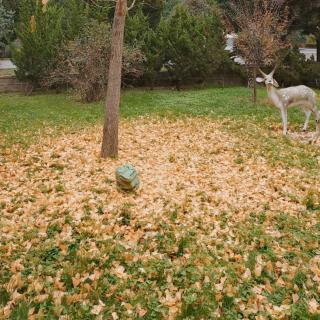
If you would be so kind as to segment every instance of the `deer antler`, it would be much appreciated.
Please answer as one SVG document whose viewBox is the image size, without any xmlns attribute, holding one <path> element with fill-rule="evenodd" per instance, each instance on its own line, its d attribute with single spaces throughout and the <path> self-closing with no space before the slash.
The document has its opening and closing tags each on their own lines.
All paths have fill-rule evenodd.
<svg viewBox="0 0 320 320">
<path fill-rule="evenodd" d="M 275 72 L 278 68 L 280 64 L 279 60 L 277 63 L 276 61 L 276 64 L 274 68 L 270 74 L 272 76 L 273 76 Z"/>
<path fill-rule="evenodd" d="M 260 68 L 258 69 L 261 74 L 265 77 L 267 76 Z"/>
<path fill-rule="evenodd" d="M 273 76 L 278 66 L 276 65 L 270 74 L 272 76 Z"/>
</svg>

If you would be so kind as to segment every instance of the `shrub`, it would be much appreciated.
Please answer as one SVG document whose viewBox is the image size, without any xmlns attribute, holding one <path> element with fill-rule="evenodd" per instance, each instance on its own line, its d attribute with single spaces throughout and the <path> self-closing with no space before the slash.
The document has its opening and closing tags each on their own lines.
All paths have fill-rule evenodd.
<svg viewBox="0 0 320 320">
<path fill-rule="evenodd" d="M 13 61 L 17 67 L 16 75 L 20 80 L 28 81 L 31 85 L 31 89 L 40 83 L 43 78 L 45 77 L 55 61 L 57 53 L 63 41 L 64 37 L 62 29 L 62 23 L 63 11 L 55 6 L 48 6 L 44 7 L 41 0 L 23 0 L 21 4 L 20 13 L 20 22 L 16 32 L 21 45 L 17 48 L 12 47 L 13 53 Z"/>
<path fill-rule="evenodd" d="M 6 44 L 8 40 L 12 35 L 13 34 L 14 16 L 14 12 L 10 10 L 7 10 L 3 4 L 3 0 L 0 0 L 0 49 L 5 47 Z"/>
<path fill-rule="evenodd" d="M 200 1 L 190 0 L 184 2 L 180 5 L 174 4 L 175 9 L 171 8 L 171 12 L 167 17 L 163 17 L 159 23 L 155 25 L 144 12 L 143 8 L 137 9 L 134 15 L 128 17 L 126 27 L 125 42 L 131 45 L 138 46 L 143 52 L 145 56 L 144 71 L 144 79 L 152 88 L 161 69 L 165 66 L 170 75 L 172 81 L 176 83 L 178 89 L 180 84 L 188 78 L 197 78 L 198 81 L 203 81 L 209 76 L 220 69 L 223 64 L 228 60 L 224 47 L 223 28 L 219 10 L 213 3 L 213 1 L 203 0 Z"/>
<path fill-rule="evenodd" d="M 51 0 L 45 5 L 42 0 L 22 0 L 19 12 L 19 23 L 17 27 L 16 32 L 20 45 L 11 48 L 13 52 L 13 60 L 17 67 L 16 75 L 21 80 L 29 82 L 31 91 L 36 86 L 41 85 L 48 76 L 49 72 L 54 69 L 60 49 L 66 41 L 74 38 L 81 31 L 81 27 L 84 21 L 84 6 L 81 1 L 73 0 L 64 1 L 62 0 Z"/>
<path fill-rule="evenodd" d="M 181 6 L 178 6 L 171 17 L 161 25 L 161 29 L 163 36 L 166 64 L 166 66 L 176 84 L 178 89 L 182 81 L 189 77 L 196 77 L 204 81 L 208 76 L 221 67 L 225 57 L 223 31 L 220 15 L 217 9 L 213 8 L 206 14 L 197 15 L 193 14 L 187 9 Z"/>
<path fill-rule="evenodd" d="M 306 60 L 304 54 L 300 53 L 298 48 L 294 48 L 294 49 L 290 51 L 282 63 L 280 67 L 277 71 L 276 77 L 279 83 L 283 86 L 290 86 L 295 85 L 304 84 L 317 87 L 320 87 L 320 64 L 313 59 Z"/>
<path fill-rule="evenodd" d="M 112 2 L 111 2 L 104 0 L 95 0 L 93 1 L 87 2 L 86 7 L 86 15 L 91 19 L 93 19 L 99 22 L 105 22 L 112 21 L 113 13 L 111 9 L 113 6 Z"/>
<path fill-rule="evenodd" d="M 44 87 L 56 87 L 70 85 L 74 88 L 81 100 L 85 102 L 90 102 L 98 100 L 104 96 L 107 82 L 108 68 L 110 59 L 111 47 L 111 32 L 110 25 L 106 23 L 100 23 L 96 20 L 92 20 L 84 26 L 82 34 L 73 41 L 68 42 L 59 55 L 57 64 L 48 77 L 43 82 Z M 144 57 L 138 48 L 126 46 L 124 51 L 123 72 L 123 79 L 130 79 L 140 77 L 142 73 L 142 64 Z"/>
<path fill-rule="evenodd" d="M 128 17 L 126 25 L 125 42 L 130 46 L 137 47 L 141 49 L 145 57 L 143 66 L 144 72 L 144 77 L 148 82 L 153 89 L 155 79 L 157 74 L 161 69 L 165 61 L 164 58 L 164 51 L 163 34 L 161 31 L 161 24 L 154 27 L 154 28 L 150 25 L 150 21 L 148 17 L 143 14 L 142 10 L 140 10 L 134 15 Z"/>
<path fill-rule="evenodd" d="M 320 62 L 315 61 L 314 59 L 309 59 L 311 60 L 306 61 L 306 67 L 304 70 L 302 77 L 302 82 L 307 84 L 308 85 L 318 88 L 320 88 Z"/>
<path fill-rule="evenodd" d="M 50 0 L 49 4 L 60 8 L 63 10 L 62 25 L 63 31 L 66 39 L 72 40 L 80 33 L 83 25 L 84 25 L 87 18 L 86 16 L 87 12 L 86 6 L 83 0 Z"/>
</svg>

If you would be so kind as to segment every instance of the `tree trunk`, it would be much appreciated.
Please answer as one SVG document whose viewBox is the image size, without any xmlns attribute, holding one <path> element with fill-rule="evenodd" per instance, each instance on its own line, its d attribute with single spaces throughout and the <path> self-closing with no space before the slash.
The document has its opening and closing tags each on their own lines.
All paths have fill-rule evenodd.
<svg viewBox="0 0 320 320">
<path fill-rule="evenodd" d="M 177 91 L 181 91 L 181 80 L 180 79 L 176 79 L 176 87 Z"/>
<path fill-rule="evenodd" d="M 316 35 L 317 52 L 317 62 L 320 62 L 320 33 L 319 31 Z"/>
<path fill-rule="evenodd" d="M 154 90 L 155 84 L 155 77 L 153 72 L 149 73 L 147 78 L 149 79 L 150 89 L 152 91 Z"/>
<path fill-rule="evenodd" d="M 248 65 L 246 65 L 246 68 L 248 80 L 248 85 L 247 83 L 249 89 L 253 88 L 253 79 L 251 67 Z"/>
<path fill-rule="evenodd" d="M 257 71 L 256 67 L 248 65 L 247 66 L 248 82 L 248 88 L 252 89 L 252 100 L 256 105 L 257 97 L 257 90 L 256 81 Z"/>
<path fill-rule="evenodd" d="M 111 50 L 111 56 L 109 68 L 106 104 L 105 119 L 103 133 L 103 138 L 101 152 L 101 157 L 105 158 L 110 157 L 118 157 L 118 136 L 119 114 L 121 87 L 121 77 L 123 53 L 123 45 L 125 21 L 127 12 L 127 0 L 117 0 L 113 24 Z"/>
<path fill-rule="evenodd" d="M 257 71 L 256 67 L 253 67 L 253 101 L 255 105 L 257 102 L 257 87 L 256 80 L 257 74 L 256 70 Z"/>
</svg>

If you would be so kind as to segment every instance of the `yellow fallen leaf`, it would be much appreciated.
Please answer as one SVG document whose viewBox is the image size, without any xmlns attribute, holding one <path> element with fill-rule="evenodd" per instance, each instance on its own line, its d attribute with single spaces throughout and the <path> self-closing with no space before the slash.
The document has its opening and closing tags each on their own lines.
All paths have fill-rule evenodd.
<svg viewBox="0 0 320 320">
<path fill-rule="evenodd" d="M 244 275 L 243 273 L 243 278 L 247 280 L 251 278 L 252 277 L 250 269 L 247 268 L 245 271 Z"/>
<path fill-rule="evenodd" d="M 99 300 L 99 304 L 94 306 L 93 307 L 91 311 L 92 314 L 95 315 L 99 315 L 102 311 L 104 309 L 105 305 L 101 300 Z"/>
<path fill-rule="evenodd" d="M 74 277 L 72 277 L 72 281 L 73 285 L 74 288 L 78 286 L 79 285 L 81 281 L 80 274 L 76 274 L 76 276 Z"/>
<path fill-rule="evenodd" d="M 227 278 L 228 277 L 223 277 L 220 279 L 220 283 L 215 285 L 216 290 L 218 291 L 222 291 L 224 287 L 224 284 Z"/>
<path fill-rule="evenodd" d="M 145 309 L 142 309 L 138 310 L 138 313 L 139 317 L 143 317 L 147 314 L 147 310 Z"/>
<path fill-rule="evenodd" d="M 313 298 L 309 303 L 308 305 L 309 307 L 309 311 L 312 313 L 317 313 L 315 312 L 320 311 L 319 309 L 319 305 L 316 299 Z"/>
<path fill-rule="evenodd" d="M 121 279 L 126 279 L 128 278 L 128 274 L 126 274 L 125 269 L 124 267 L 120 265 L 121 266 L 116 267 L 113 271 L 116 276 Z"/>
<path fill-rule="evenodd" d="M 34 301 L 38 303 L 42 303 L 43 302 L 49 298 L 49 295 L 47 294 L 43 294 L 41 295 L 35 296 Z"/>
<path fill-rule="evenodd" d="M 280 276 L 276 282 L 278 286 L 283 287 L 287 284 L 285 282 Z"/>
<path fill-rule="evenodd" d="M 297 303 L 299 299 L 299 295 L 297 294 L 292 294 L 292 299 L 294 303 Z"/>
<path fill-rule="evenodd" d="M 255 266 L 254 273 L 255 271 L 255 276 L 258 277 L 260 277 L 262 272 L 263 267 L 262 266 L 260 263 L 257 263 Z"/>
</svg>

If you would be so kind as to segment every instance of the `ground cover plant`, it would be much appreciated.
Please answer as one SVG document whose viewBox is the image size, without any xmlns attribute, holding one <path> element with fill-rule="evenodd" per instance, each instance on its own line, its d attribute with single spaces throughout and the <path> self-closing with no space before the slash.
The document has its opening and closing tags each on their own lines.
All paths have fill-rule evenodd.
<svg viewBox="0 0 320 320">
<path fill-rule="evenodd" d="M 270 319 L 320 319 L 320 260 L 319 243 L 320 235 L 319 144 L 309 145 L 305 143 L 311 133 L 299 134 L 305 118 L 299 110 L 289 110 L 290 138 L 282 138 L 280 115 L 267 102 L 264 90 L 260 91 L 257 106 L 250 103 L 246 88 L 207 88 L 180 92 L 131 90 L 124 92 L 121 108 L 120 141 L 119 159 L 102 161 L 99 156 L 103 115 L 103 105 L 98 103 L 86 105 L 76 102 L 66 94 L 56 95 L 41 94 L 28 97 L 16 95 L 1 95 L 0 103 L 0 317 L 12 319 Z M 126 162 L 133 164 L 141 174 L 142 187 L 134 194 L 121 194 L 115 188 L 114 170 Z"/>
</svg>

